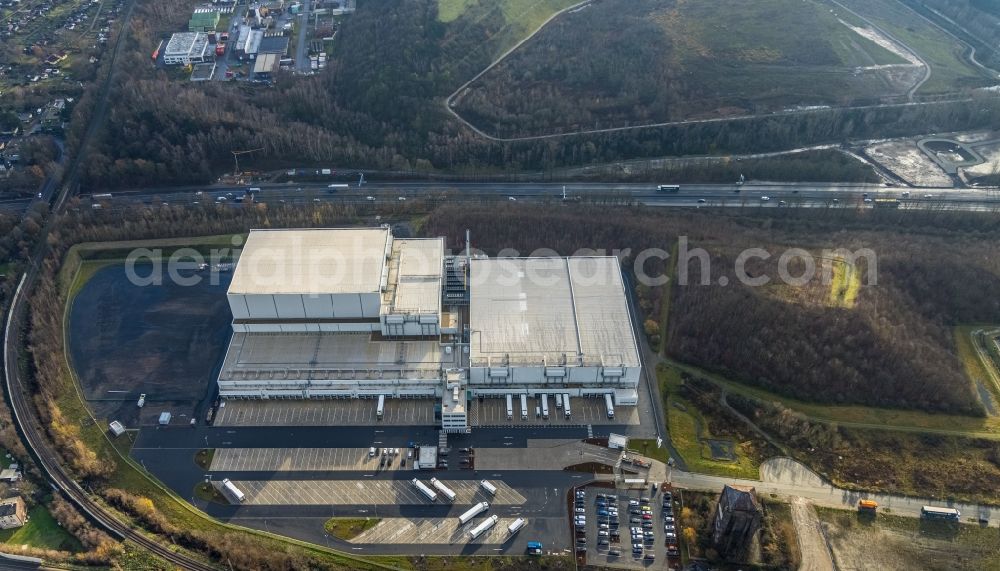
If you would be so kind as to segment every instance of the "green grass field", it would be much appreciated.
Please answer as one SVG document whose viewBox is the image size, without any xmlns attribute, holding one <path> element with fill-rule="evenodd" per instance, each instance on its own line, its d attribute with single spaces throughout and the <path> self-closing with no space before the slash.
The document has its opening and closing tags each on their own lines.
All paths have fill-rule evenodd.
<svg viewBox="0 0 1000 571">
<path fill-rule="evenodd" d="M 706 444 L 701 440 L 713 437 L 708 428 L 708 424 L 702 414 L 694 404 L 680 396 L 679 389 L 681 383 L 680 370 L 671 367 L 657 372 L 664 401 L 664 411 L 667 417 L 667 426 L 671 441 L 691 471 L 708 474 L 755 479 L 759 478 L 759 465 L 745 452 L 740 444 L 735 446 L 736 462 L 731 462 L 713 460 Z M 649 449 L 660 454 L 653 457 L 665 462 L 666 449 L 656 449 L 655 445 Z"/>
<path fill-rule="evenodd" d="M 874 21 L 901 42 L 917 52 L 932 68 L 932 76 L 917 93 L 930 94 L 950 92 L 962 87 L 973 87 L 993 84 L 963 57 L 964 46 L 925 20 L 901 3 L 888 0 L 844 0 L 841 2 L 866 17 Z"/>
<path fill-rule="evenodd" d="M 349 540 L 374 527 L 380 523 L 381 518 L 330 518 L 324 525 L 324 529 L 332 536 L 344 540 Z"/>
<path fill-rule="evenodd" d="M 81 544 L 72 536 L 60 527 L 44 506 L 39 505 L 29 510 L 29 521 L 23 527 L 12 529 L 0 530 L 0 542 L 10 546 L 26 545 L 34 548 L 49 549 L 73 552 L 82 550 Z"/>
</svg>

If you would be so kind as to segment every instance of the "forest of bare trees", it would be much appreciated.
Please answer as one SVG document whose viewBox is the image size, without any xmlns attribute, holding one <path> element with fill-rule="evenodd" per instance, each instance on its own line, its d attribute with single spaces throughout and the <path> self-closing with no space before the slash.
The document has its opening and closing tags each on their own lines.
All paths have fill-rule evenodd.
<svg viewBox="0 0 1000 571">
<path fill-rule="evenodd" d="M 711 285 L 700 286 L 700 263 L 694 258 L 689 263 L 689 285 L 671 287 L 670 313 L 665 332 L 668 353 L 675 358 L 770 390 L 806 400 L 844 404 L 851 403 L 979 415 L 984 413 L 956 355 L 952 326 L 972 322 L 1000 322 L 1000 302 L 993 293 L 1000 287 L 1000 263 L 988 253 L 996 249 L 1000 223 L 994 215 L 967 220 L 945 213 L 878 216 L 852 211 L 790 211 L 776 218 L 750 210 L 739 214 L 654 214 L 638 209 L 592 210 L 586 207 L 549 209 L 442 207 L 430 215 L 426 233 L 447 235 L 450 243 L 459 243 L 465 228 L 475 228 L 474 242 L 490 254 L 508 246 L 526 253 L 543 246 L 566 254 L 579 248 L 632 249 L 633 254 L 648 246 L 669 249 L 679 236 L 686 236 L 692 247 L 704 248 L 710 255 Z M 773 259 L 747 267 L 752 275 L 777 277 L 778 256 L 787 248 L 802 248 L 818 257 L 825 248 L 871 249 L 877 253 L 877 285 L 862 288 L 854 308 L 832 307 L 825 302 L 830 287 L 820 285 L 821 273 L 803 288 L 741 286 L 734 273 L 736 255 L 752 246 L 773 252 Z M 717 282 L 723 275 L 730 279 L 726 287 Z"/>
<path fill-rule="evenodd" d="M 365 4 L 341 25 L 334 55 L 326 73 L 310 77 L 282 75 L 272 87 L 233 82 L 188 82 L 153 67 L 148 57 L 164 31 L 186 19 L 185 4 L 143 2 L 137 9 L 114 92 L 115 105 L 86 165 L 84 189 L 98 189 L 207 182 L 232 167 L 232 150 L 262 148 L 250 165 L 256 170 L 312 165 L 355 168 L 452 172 L 470 174 L 538 171 L 611 162 L 631 158 L 775 151 L 818 143 L 839 143 L 855 138 L 900 136 L 931 131 L 952 131 L 1000 123 L 1000 103 L 993 98 L 967 102 L 859 110 L 832 110 L 731 122 L 707 123 L 515 143 L 497 143 L 482 138 L 450 119 L 440 102 L 449 92 L 491 61 L 497 35 L 506 25 L 499 10 L 474 21 L 461 20 L 444 25 L 436 19 L 436 0 L 376 0 Z M 75 112 L 69 142 L 77 141 L 95 95 L 88 91 Z M 762 178 L 801 176 L 816 181 L 809 168 L 788 169 L 785 165 Z M 837 177 L 840 171 L 825 170 L 826 176 Z"/>
</svg>

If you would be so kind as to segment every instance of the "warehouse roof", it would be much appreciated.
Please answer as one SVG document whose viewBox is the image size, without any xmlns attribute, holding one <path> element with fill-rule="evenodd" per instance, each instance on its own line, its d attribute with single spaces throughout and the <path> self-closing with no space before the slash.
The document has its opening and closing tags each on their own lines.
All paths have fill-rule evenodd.
<svg viewBox="0 0 1000 571">
<path fill-rule="evenodd" d="M 208 35 L 200 32 L 180 32 L 172 34 L 163 53 L 168 56 L 173 55 L 200 55 L 204 53 L 208 43 Z"/>
<path fill-rule="evenodd" d="M 472 259 L 470 270 L 471 298 L 470 312 L 472 366 L 507 365 L 640 366 L 619 263 L 616 257 L 572 257 L 568 258 L 518 258 Z"/>
<path fill-rule="evenodd" d="M 239 259 L 229 290 L 229 294 L 318 294 L 373 293 L 381 291 L 387 255 L 390 251 L 392 238 L 388 228 L 342 228 L 338 229 L 256 230 L 251 231 Z"/>
<path fill-rule="evenodd" d="M 382 305 L 382 312 L 388 314 L 394 313 L 419 314 L 440 313 L 441 289 L 444 238 L 431 238 L 429 239 L 398 239 L 394 240 L 388 271 L 388 287 L 385 293 Z"/>
<path fill-rule="evenodd" d="M 235 332 L 231 341 L 218 379 L 225 381 L 265 381 L 274 380 L 347 378 L 356 379 L 421 379 L 433 382 L 440 381 L 442 363 L 454 366 L 458 357 L 454 354 L 445 354 L 436 340 L 412 340 L 402 341 L 386 340 L 374 341 L 368 333 L 247 333 Z"/>
</svg>

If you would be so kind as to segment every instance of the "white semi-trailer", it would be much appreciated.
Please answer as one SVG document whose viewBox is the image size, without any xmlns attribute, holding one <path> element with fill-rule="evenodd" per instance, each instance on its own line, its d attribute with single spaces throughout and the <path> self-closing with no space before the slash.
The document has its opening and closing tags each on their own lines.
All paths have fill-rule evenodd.
<svg viewBox="0 0 1000 571">
<path fill-rule="evenodd" d="M 441 482 L 435 478 L 431 478 L 430 482 L 434 488 L 435 488 L 451 501 L 454 502 L 456 495 L 454 491 L 453 491 Z"/>
<path fill-rule="evenodd" d="M 541 396 L 541 410 L 543 419 L 549 419 L 548 395 L 543 393 Z"/>
<path fill-rule="evenodd" d="M 522 518 L 518 518 L 508 526 L 508 530 L 511 535 L 516 533 L 525 526 L 526 520 Z"/>
<path fill-rule="evenodd" d="M 506 413 L 508 421 L 512 420 L 513 416 L 513 412 L 512 395 L 508 394 L 506 397 Z"/>
<path fill-rule="evenodd" d="M 489 506 L 488 502 L 482 502 L 477 504 L 459 516 L 460 525 L 464 525 L 470 521 L 476 516 L 488 510 Z"/>
<path fill-rule="evenodd" d="M 227 478 L 222 481 L 223 485 L 223 489 L 229 497 L 229 499 L 237 503 L 244 503 L 246 498 L 244 493 Z"/>
<path fill-rule="evenodd" d="M 522 420 L 528 420 L 528 414 L 527 395 L 521 393 L 520 398 L 521 412 L 521 416 Z"/>
<path fill-rule="evenodd" d="M 377 409 L 376 411 L 377 419 L 381 420 L 384 415 L 385 395 L 379 395 L 378 400 Z"/>
<path fill-rule="evenodd" d="M 486 519 L 469 532 L 470 538 L 474 540 L 494 526 L 499 519 L 495 514 Z"/>
<path fill-rule="evenodd" d="M 492 495 L 496 495 L 498 489 L 487 480 L 482 480 L 479 485 L 486 491 Z"/>
<path fill-rule="evenodd" d="M 419 490 L 431 501 L 436 501 L 437 497 L 437 494 L 418 479 L 414 478 L 412 481 L 413 485 Z"/>
<path fill-rule="evenodd" d="M 607 413 L 607 419 L 614 419 L 614 411 L 613 398 L 611 394 L 604 394 Z"/>
<path fill-rule="evenodd" d="M 571 417 L 570 394 L 563 394 L 563 407 L 566 419 Z"/>
</svg>

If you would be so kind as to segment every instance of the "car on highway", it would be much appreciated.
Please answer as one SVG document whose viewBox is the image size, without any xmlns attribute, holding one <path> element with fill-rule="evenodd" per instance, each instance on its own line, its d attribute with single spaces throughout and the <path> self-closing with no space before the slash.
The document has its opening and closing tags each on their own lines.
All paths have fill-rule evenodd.
<svg viewBox="0 0 1000 571">
<path fill-rule="evenodd" d="M 508 196 L 508 200 L 514 202 L 512 201 L 517 201 L 517 198 L 513 196 Z"/>
<path fill-rule="evenodd" d="M 871 198 L 865 198 L 864 201 L 866 203 L 872 203 L 873 201 L 873 199 Z"/>
<path fill-rule="evenodd" d="M 406 199 L 406 197 L 401 196 L 396 199 L 399 201 L 405 201 Z"/>
<path fill-rule="evenodd" d="M 779 200 L 778 206 L 781 207 L 786 206 L 786 201 L 782 200 L 780 202 Z"/>
<path fill-rule="evenodd" d="M 770 197 L 765 195 L 760 197 L 760 200 L 764 202 L 770 201 Z"/>
<path fill-rule="evenodd" d="M 376 200 L 374 196 L 366 196 L 366 200 L 369 201 L 374 201 Z"/>
<path fill-rule="evenodd" d="M 707 202 L 707 200 L 702 198 L 703 199 L 698 199 L 697 202 L 699 204 L 706 204 Z"/>
<path fill-rule="evenodd" d="M 926 199 L 934 198 L 934 195 L 932 194 L 926 194 L 922 196 Z"/>
<path fill-rule="evenodd" d="M 901 193 L 901 197 L 906 198 L 907 198 L 910 196 L 910 192 L 909 191 L 905 191 Z"/>
</svg>

